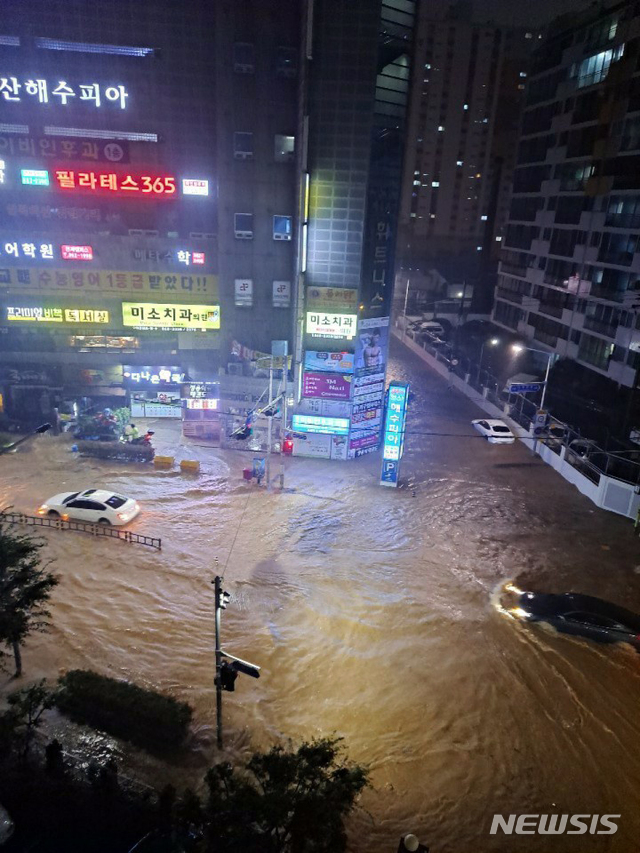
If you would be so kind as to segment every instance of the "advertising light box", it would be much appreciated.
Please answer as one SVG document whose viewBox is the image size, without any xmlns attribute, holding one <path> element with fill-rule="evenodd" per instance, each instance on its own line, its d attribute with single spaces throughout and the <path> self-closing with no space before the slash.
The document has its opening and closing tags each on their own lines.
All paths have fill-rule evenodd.
<svg viewBox="0 0 640 853">
<path fill-rule="evenodd" d="M 403 451 L 406 415 L 409 391 L 409 383 L 393 382 L 389 385 L 387 407 L 383 437 L 383 458 L 380 484 L 387 486 L 397 487 L 399 464 Z"/>
<path fill-rule="evenodd" d="M 6 314 L 8 321 L 36 322 L 88 323 L 102 325 L 109 323 L 109 311 L 100 309 L 46 307 L 36 306 L 34 307 L 7 307 Z"/>
<path fill-rule="evenodd" d="M 328 374 L 312 372 L 303 372 L 303 397 L 307 397 L 328 400 L 349 400 L 351 395 L 351 377 L 343 374 Z"/>
<path fill-rule="evenodd" d="M 122 302 L 123 326 L 152 330 L 156 329 L 193 330 L 207 331 L 220 329 L 220 308 L 216 305 L 184 305 L 161 303 L 144 303 Z"/>
<path fill-rule="evenodd" d="M 64 244 L 60 246 L 62 259 L 67 260 L 74 260 L 91 261 L 93 258 L 93 250 L 91 246 L 85 245 L 68 245 Z"/>
<path fill-rule="evenodd" d="M 182 179 L 182 191 L 183 195 L 202 196 L 209 196 L 209 181 L 201 179 Z"/>
<path fill-rule="evenodd" d="M 314 337 L 318 337 L 342 339 L 351 339 L 355 337 L 356 330 L 357 314 L 344 314 L 317 312 L 308 312 L 306 316 L 306 332 Z"/>
<path fill-rule="evenodd" d="M 292 418 L 292 428 L 294 432 L 301 433 L 331 434 L 336 435 L 348 435 L 349 429 L 349 418 L 340 418 L 294 414 Z"/>
</svg>

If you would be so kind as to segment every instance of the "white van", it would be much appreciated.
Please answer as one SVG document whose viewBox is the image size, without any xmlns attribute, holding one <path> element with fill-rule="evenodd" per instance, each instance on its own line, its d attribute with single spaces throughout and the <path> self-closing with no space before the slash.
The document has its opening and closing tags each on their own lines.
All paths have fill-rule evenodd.
<svg viewBox="0 0 640 853">
<path fill-rule="evenodd" d="M 422 332 L 427 332 L 437 337 L 441 338 L 445 335 L 445 330 L 439 322 L 432 320 L 430 321 L 424 321 L 418 324 L 417 329 Z"/>
</svg>

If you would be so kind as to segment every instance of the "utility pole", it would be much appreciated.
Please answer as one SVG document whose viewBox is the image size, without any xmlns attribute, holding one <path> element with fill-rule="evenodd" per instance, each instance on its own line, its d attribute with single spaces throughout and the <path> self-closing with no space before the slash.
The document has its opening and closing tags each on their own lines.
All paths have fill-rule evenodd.
<svg viewBox="0 0 640 853">
<path fill-rule="evenodd" d="M 272 437 L 272 432 L 273 414 L 268 418 L 267 441 L 266 470 L 265 473 L 267 490 L 270 491 L 271 487 L 271 467 Z M 271 406 L 273 395 L 273 374 L 274 366 L 273 345 L 272 347 L 269 371 L 269 386 L 268 395 L 269 405 Z"/>
<path fill-rule="evenodd" d="M 405 292 L 405 296 L 403 314 L 403 340 L 406 339 L 407 311 L 408 297 L 409 293 L 410 281 L 410 277 L 407 277 L 407 283 Z"/>
<path fill-rule="evenodd" d="M 222 589 L 222 580 L 217 574 L 213 582 L 215 591 L 215 675 L 216 697 L 216 715 L 217 737 L 217 745 L 220 750 L 223 746 L 222 735 L 222 682 L 221 678 L 222 660 L 222 654 L 220 644 L 220 612 L 222 608 L 221 598 L 223 594 Z"/>
</svg>

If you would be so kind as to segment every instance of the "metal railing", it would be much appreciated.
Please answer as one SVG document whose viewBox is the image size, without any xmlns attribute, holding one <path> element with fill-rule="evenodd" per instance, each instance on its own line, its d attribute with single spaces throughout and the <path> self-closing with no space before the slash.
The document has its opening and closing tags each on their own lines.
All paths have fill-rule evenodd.
<svg viewBox="0 0 640 853">
<path fill-rule="evenodd" d="M 3 513 L 2 518 L 12 524 L 25 524 L 30 526 L 87 533 L 94 536 L 99 537 L 116 539 L 133 544 L 139 544 L 161 550 L 161 539 L 114 528 L 107 524 L 93 523 L 74 520 L 66 520 L 59 517 L 37 516 L 30 516 L 20 513 Z"/>
</svg>

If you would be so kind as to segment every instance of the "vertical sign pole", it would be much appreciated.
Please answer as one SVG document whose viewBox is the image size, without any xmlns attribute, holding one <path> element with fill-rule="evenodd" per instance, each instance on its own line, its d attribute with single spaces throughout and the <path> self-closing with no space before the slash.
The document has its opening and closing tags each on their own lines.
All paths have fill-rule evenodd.
<svg viewBox="0 0 640 853">
<path fill-rule="evenodd" d="M 220 645 L 220 619 L 222 587 L 221 578 L 217 574 L 214 580 L 215 598 L 215 663 L 216 707 L 217 745 L 220 750 L 223 746 L 222 733 L 222 695 L 221 672 L 222 657 Z"/>
<path fill-rule="evenodd" d="M 273 415 L 268 420 L 267 452 L 266 459 L 266 480 L 267 490 L 270 491 L 271 487 L 271 468 L 272 432 Z M 274 365 L 273 348 L 270 357 L 269 380 L 268 404 L 270 407 L 273 397 L 273 375 Z"/>
</svg>

